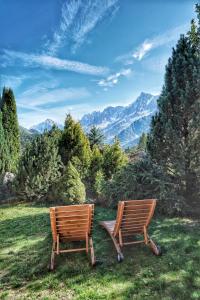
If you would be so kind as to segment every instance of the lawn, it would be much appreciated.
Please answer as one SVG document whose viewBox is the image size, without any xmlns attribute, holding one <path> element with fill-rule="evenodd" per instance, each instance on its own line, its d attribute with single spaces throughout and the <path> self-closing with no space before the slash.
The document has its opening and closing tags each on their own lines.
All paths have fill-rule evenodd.
<svg viewBox="0 0 200 300">
<path fill-rule="evenodd" d="M 116 300 L 127 299 L 162 299 L 169 300 L 174 299 L 179 300 L 200 299 L 200 223 L 189 219 L 173 218 L 155 218 L 150 227 L 150 233 L 163 249 L 162 257 L 155 257 L 145 245 L 130 246 L 123 249 L 125 260 L 121 263 L 117 263 L 115 250 L 109 237 L 106 233 L 98 224 L 98 220 L 111 219 L 115 216 L 115 211 L 98 207 L 95 208 L 94 243 L 97 258 L 103 263 L 92 269 L 85 253 L 63 254 L 56 258 L 56 268 L 55 272 L 49 272 L 47 267 L 49 262 L 51 249 L 51 236 L 48 207 L 27 204 L 7 206 L 0 206 L 0 299 L 53 299 L 74 299 L 78 300 L 112 299 Z"/>
</svg>

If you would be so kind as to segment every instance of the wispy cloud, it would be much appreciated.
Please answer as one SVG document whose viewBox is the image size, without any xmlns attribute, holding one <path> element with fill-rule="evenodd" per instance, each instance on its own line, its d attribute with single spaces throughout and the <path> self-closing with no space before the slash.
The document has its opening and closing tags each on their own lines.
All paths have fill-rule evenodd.
<svg viewBox="0 0 200 300">
<path fill-rule="evenodd" d="M 48 105 L 54 103 L 59 104 L 64 103 L 66 104 L 68 100 L 83 99 L 81 98 L 89 97 L 90 95 L 89 91 L 85 88 L 84 87 L 76 88 L 55 88 L 51 90 L 42 90 L 42 86 L 40 89 L 32 88 L 24 93 L 21 94 L 17 101 L 19 107 L 23 108 L 36 109 L 37 111 L 38 107 L 40 107 L 44 105 Z"/>
<path fill-rule="evenodd" d="M 18 88 L 27 77 L 28 76 L 22 75 L 17 76 L 9 75 L 0 75 L 0 87 L 4 87 L 4 86 L 13 88 L 14 89 Z"/>
<path fill-rule="evenodd" d="M 155 37 L 144 40 L 137 48 L 130 52 L 120 56 L 116 58 L 116 61 L 121 61 L 125 63 L 125 65 L 133 64 L 134 60 L 138 60 L 139 61 L 143 59 L 150 51 L 154 49 L 174 42 L 179 38 L 180 34 L 185 32 L 188 28 L 188 24 L 185 24 L 174 28 L 167 31 L 162 34 L 155 36 Z"/>
<path fill-rule="evenodd" d="M 4 50 L 3 61 L 3 67 L 14 64 L 18 61 L 25 66 L 32 67 L 42 67 L 50 69 L 69 71 L 85 74 L 98 76 L 100 75 L 104 75 L 108 72 L 108 68 L 104 67 L 96 66 L 81 62 L 63 59 L 47 55 L 31 54 L 20 52 L 8 50 Z"/>
<path fill-rule="evenodd" d="M 72 46 L 72 51 L 75 52 L 77 48 L 81 46 L 90 32 L 94 29 L 101 20 L 107 16 L 109 16 L 109 18 L 113 17 L 113 12 L 117 12 L 117 4 L 118 0 L 66 0 L 62 7 L 60 23 L 59 26 L 53 35 L 53 40 L 46 43 L 45 48 L 50 55 L 55 55 L 61 47 L 63 47 L 67 42 L 71 42 Z"/>
<path fill-rule="evenodd" d="M 128 77 L 132 72 L 133 71 L 129 68 L 130 69 L 124 69 L 119 72 L 116 73 L 108 76 L 107 78 L 99 80 L 98 83 L 98 85 L 105 88 L 112 87 L 118 83 L 121 76 L 122 77 Z"/>
</svg>

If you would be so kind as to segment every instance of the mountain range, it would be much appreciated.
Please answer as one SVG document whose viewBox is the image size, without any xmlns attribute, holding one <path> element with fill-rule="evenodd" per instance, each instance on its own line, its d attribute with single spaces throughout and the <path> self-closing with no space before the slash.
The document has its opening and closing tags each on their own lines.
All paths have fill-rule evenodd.
<svg viewBox="0 0 200 300">
<path fill-rule="evenodd" d="M 116 137 L 119 139 L 123 148 L 127 148 L 133 146 L 138 142 L 139 138 L 143 132 L 148 132 L 149 130 L 151 119 L 155 113 L 157 109 L 157 101 L 158 97 L 151 94 L 142 92 L 139 96 L 134 102 L 127 106 L 118 106 L 114 107 L 110 106 L 106 108 L 102 111 L 95 111 L 91 113 L 85 115 L 81 118 L 80 122 L 86 133 L 90 130 L 93 125 L 100 128 L 105 137 L 105 142 L 112 143 Z M 55 122 L 49 119 L 48 119 L 43 122 L 31 127 L 29 130 L 30 134 L 37 133 L 41 134 L 46 130 L 50 130 L 55 123 L 60 129 L 63 129 L 63 125 Z"/>
</svg>

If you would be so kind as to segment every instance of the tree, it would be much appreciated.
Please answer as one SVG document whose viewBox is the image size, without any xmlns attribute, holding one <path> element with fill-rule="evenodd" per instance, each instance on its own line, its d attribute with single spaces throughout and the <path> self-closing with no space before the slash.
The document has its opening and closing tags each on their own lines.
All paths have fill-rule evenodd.
<svg viewBox="0 0 200 300">
<path fill-rule="evenodd" d="M 91 148 L 93 148 L 95 144 L 96 145 L 99 147 L 101 147 L 103 144 L 104 139 L 104 135 L 102 133 L 100 129 L 95 126 L 93 126 L 90 130 L 90 131 L 87 136 L 88 136 L 88 137 L 90 144 Z"/>
<path fill-rule="evenodd" d="M 103 158 L 103 157 L 97 145 L 94 145 L 92 150 L 91 159 L 90 165 L 88 170 L 87 181 L 89 188 L 89 189 L 92 193 L 96 193 L 95 192 L 94 186 L 96 178 L 98 172 L 102 170 Z"/>
<path fill-rule="evenodd" d="M 9 159 L 8 158 L 8 151 L 5 136 L 3 127 L 2 122 L 2 114 L 0 110 L 0 176 L 5 172 L 6 168 L 6 166 L 8 166 Z"/>
<path fill-rule="evenodd" d="M 80 173 L 82 177 L 84 177 L 89 166 L 91 152 L 89 142 L 83 131 L 82 127 L 81 127 L 80 123 L 76 122 L 72 119 L 71 115 L 68 114 L 65 121 L 65 125 L 62 134 L 59 145 L 60 153 L 62 160 L 62 161 L 65 166 L 67 165 L 69 161 L 72 161 L 75 166 Z"/>
<path fill-rule="evenodd" d="M 85 194 L 85 187 L 81 180 L 80 176 L 78 172 L 71 162 L 69 161 L 66 167 L 63 175 L 60 179 L 59 183 L 57 183 L 57 192 L 59 196 L 61 199 L 66 201 L 66 203 L 71 204 L 85 203 L 86 192 Z"/>
<path fill-rule="evenodd" d="M 165 81 L 161 96 L 158 101 L 158 112 L 152 120 L 150 133 L 148 137 L 147 148 L 153 161 L 162 167 L 166 175 L 172 180 L 177 197 L 184 205 L 190 205 L 195 202 L 198 196 L 200 183 L 199 180 L 200 160 L 199 156 L 200 146 L 200 128 L 199 130 L 200 119 L 200 61 L 196 46 L 189 37 L 181 36 L 175 49 L 173 49 L 172 56 L 169 60 L 166 68 Z"/>
<path fill-rule="evenodd" d="M 27 144 L 25 149 L 20 160 L 19 167 L 16 179 L 16 187 L 17 191 L 25 195 L 29 199 L 39 200 L 46 197 L 52 185 L 58 180 L 61 175 L 62 164 L 61 163 L 61 159 L 58 153 L 58 149 L 54 139 L 48 136 L 48 133 L 38 136 L 30 143 Z"/>
<path fill-rule="evenodd" d="M 9 156 L 9 160 L 7 162 L 5 166 L 5 171 L 9 171 L 14 172 L 16 171 L 19 158 L 20 154 L 20 134 L 18 121 L 17 116 L 17 112 L 15 98 L 13 92 L 10 88 L 5 88 L 3 89 L 2 100 L 1 108 L 2 114 L 2 123 L 6 142 Z"/>
<path fill-rule="evenodd" d="M 146 151 L 147 138 L 147 134 L 146 133 L 142 133 L 142 136 L 141 134 L 138 144 L 138 148 L 137 146 L 138 150 L 145 151 Z"/>
<path fill-rule="evenodd" d="M 120 145 L 119 139 L 118 141 L 117 138 L 113 144 L 114 145 L 106 145 L 103 152 L 103 164 L 102 168 L 106 179 L 108 179 L 112 178 L 113 174 L 114 174 L 123 166 L 127 163 L 127 158 L 125 154 Z"/>
</svg>

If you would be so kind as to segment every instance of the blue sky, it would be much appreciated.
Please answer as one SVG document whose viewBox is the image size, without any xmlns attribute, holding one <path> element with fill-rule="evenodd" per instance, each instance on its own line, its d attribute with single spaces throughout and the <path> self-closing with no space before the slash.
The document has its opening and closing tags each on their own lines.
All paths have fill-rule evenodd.
<svg viewBox="0 0 200 300">
<path fill-rule="evenodd" d="M 163 83 L 165 65 L 180 34 L 188 31 L 191 19 L 195 17 L 194 5 L 197 1 L 187 0 L 68 0 L 0 0 L 0 87 L 9 86 L 13 88 L 16 98 L 20 125 L 28 127 L 50 118 L 62 124 L 67 113 L 71 113 L 76 119 L 80 119 L 83 114 L 97 110 L 101 110 L 107 106 L 126 105 L 134 101 L 141 91 L 159 94 Z"/>
</svg>

